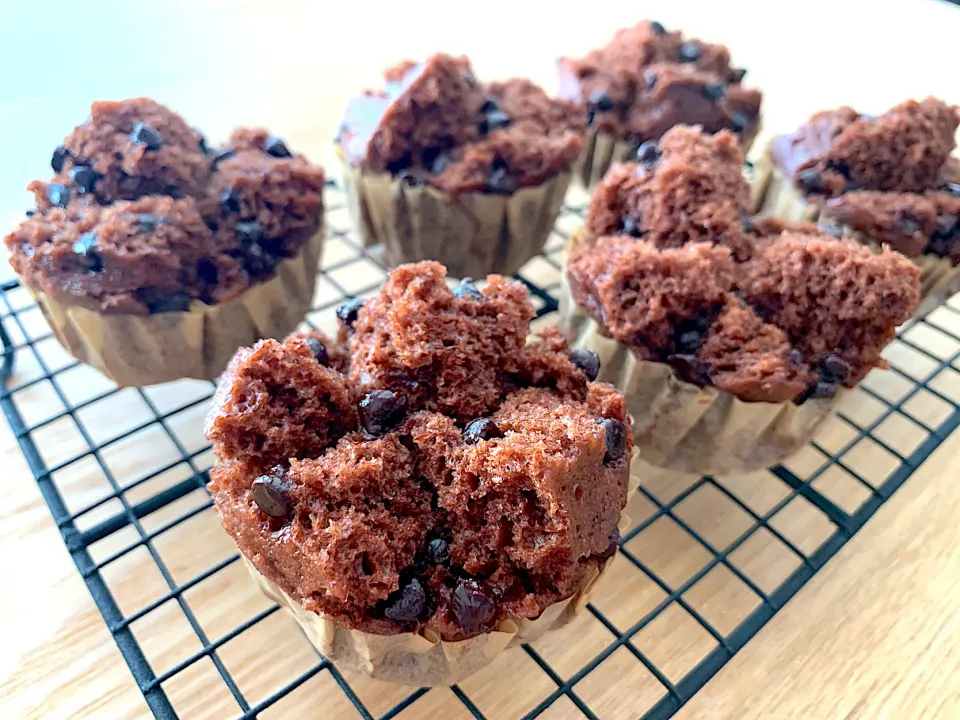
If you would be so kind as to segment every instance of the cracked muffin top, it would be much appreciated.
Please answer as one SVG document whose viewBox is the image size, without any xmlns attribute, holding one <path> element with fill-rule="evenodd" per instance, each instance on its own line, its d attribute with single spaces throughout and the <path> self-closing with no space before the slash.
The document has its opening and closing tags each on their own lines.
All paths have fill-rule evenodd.
<svg viewBox="0 0 960 720">
<path fill-rule="evenodd" d="M 382 634 L 432 630 L 451 641 L 490 631 L 503 619 L 536 618 L 547 606 L 571 596 L 615 552 L 619 514 L 625 504 L 632 434 L 622 395 L 609 385 L 593 382 L 600 368 L 596 354 L 570 349 L 555 328 L 528 340 L 533 310 L 521 285 L 493 275 L 482 289 L 468 280 L 449 290 L 442 265 L 428 262 L 398 267 L 375 298 L 340 308 L 341 331 L 337 343 L 317 334 L 302 334 L 240 350 L 221 382 L 206 428 L 220 462 L 213 471 L 211 489 L 223 524 L 258 570 L 307 608 L 352 628 Z"/>
<path fill-rule="evenodd" d="M 15 270 L 32 286 L 65 302 L 108 313 L 140 314 L 187 310 L 193 301 L 214 304 L 236 297 L 251 285 L 272 277 L 279 259 L 292 256 L 322 225 L 324 170 L 291 153 L 282 140 L 261 129 L 236 129 L 226 147 L 215 150 L 176 113 L 148 98 L 93 103 L 90 119 L 70 133 L 52 155 L 53 178 L 49 182 L 35 181 L 28 186 L 36 198 L 36 209 L 5 240 Z"/>
</svg>

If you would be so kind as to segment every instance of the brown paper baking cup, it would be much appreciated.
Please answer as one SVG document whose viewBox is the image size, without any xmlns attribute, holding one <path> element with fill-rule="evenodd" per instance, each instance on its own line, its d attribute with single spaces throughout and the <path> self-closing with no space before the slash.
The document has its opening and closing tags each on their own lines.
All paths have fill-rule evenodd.
<svg viewBox="0 0 960 720">
<path fill-rule="evenodd" d="M 799 450 L 812 438 L 820 424 L 833 413 L 847 391 L 843 388 L 830 399 L 811 399 L 802 404 L 745 402 L 726 392 L 710 386 L 702 387 L 678 380 L 669 364 L 640 360 L 632 350 L 616 341 L 573 300 L 565 273 L 563 273 L 560 300 L 560 327 L 573 345 L 598 352 L 601 364 L 598 380 L 614 385 L 624 394 L 633 423 L 635 442 L 640 458 L 652 465 L 677 471 L 712 475 L 760 469 L 782 461 Z M 582 231 L 573 234 L 567 248 L 568 253 L 587 236 Z"/>
<path fill-rule="evenodd" d="M 96 368 L 120 386 L 143 386 L 185 378 L 212 380 L 224 369 L 238 347 L 251 345 L 264 337 L 281 338 L 294 330 L 309 310 L 315 286 L 317 268 L 322 252 L 324 233 L 322 228 L 304 244 L 296 257 L 281 260 L 273 277 L 250 288 L 234 300 L 211 306 L 195 301 L 188 311 L 146 315 L 126 314 L 104 314 L 82 307 L 67 305 L 40 291 L 30 290 L 60 343 L 75 357 Z"/>
<path fill-rule="evenodd" d="M 483 277 L 491 273 L 512 274 L 543 249 L 559 213 L 572 175 L 569 171 L 562 172 L 538 186 L 522 188 L 508 196 L 485 193 L 469 193 L 453 196 L 426 185 L 413 187 L 387 173 L 375 173 L 344 163 L 344 183 L 352 218 L 365 247 L 383 243 L 385 263 L 392 267 L 408 262 L 435 260 L 445 265 L 451 277 Z"/>
<path fill-rule="evenodd" d="M 463 641 L 447 642 L 431 631 L 384 636 L 351 629 L 317 613 L 309 611 L 263 574 L 244 556 L 244 563 L 265 594 L 290 612 L 319 652 L 340 667 L 380 680 L 415 686 L 441 686 L 457 683 L 489 664 L 506 649 L 535 640 L 550 630 L 561 628 L 583 611 L 593 590 L 612 562 L 612 556 L 601 568 L 586 579 L 579 590 L 569 598 L 546 608 L 538 618 L 503 622 L 493 631 Z M 640 482 L 637 477 L 629 476 L 628 501 Z M 622 513 L 619 525 L 622 532 L 629 526 L 630 519 Z"/>
<path fill-rule="evenodd" d="M 839 227 L 843 234 L 871 247 L 875 252 L 880 252 L 883 245 L 866 234 L 837 221 L 827 212 L 822 211 L 813 204 L 807 202 L 789 178 L 775 167 L 770 174 L 770 179 L 762 205 L 761 214 L 789 220 L 815 222 Z M 926 314 L 940 305 L 960 290 L 960 266 L 954 266 L 948 258 L 941 258 L 931 255 L 919 255 L 908 257 L 920 270 L 919 286 L 920 290 L 920 301 L 914 315 L 918 317 Z"/>
<path fill-rule="evenodd" d="M 582 151 L 574 165 L 574 173 L 584 187 L 589 191 L 602 178 L 613 164 L 634 160 L 637 148 L 637 142 L 618 139 L 612 135 L 594 130 L 588 130 Z M 742 140 L 741 144 L 744 154 L 748 152 L 756 135 L 756 133 Z"/>
</svg>

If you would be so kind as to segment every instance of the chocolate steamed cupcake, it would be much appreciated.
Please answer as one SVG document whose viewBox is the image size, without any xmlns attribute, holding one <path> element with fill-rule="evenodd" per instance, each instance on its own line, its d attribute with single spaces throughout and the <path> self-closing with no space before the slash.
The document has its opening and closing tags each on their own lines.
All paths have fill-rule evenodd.
<svg viewBox="0 0 960 720">
<path fill-rule="evenodd" d="M 711 137 L 694 128 L 679 127 L 668 131 L 643 163 L 616 165 L 594 191 L 584 231 L 576 234 L 569 248 L 561 310 L 564 330 L 582 349 L 597 353 L 603 363 L 598 378 L 617 385 L 625 394 L 640 455 L 653 465 L 708 474 L 760 468 L 784 459 L 806 443 L 846 389 L 857 385 L 872 367 L 884 367 L 881 351 L 918 304 L 918 270 L 908 259 L 886 247 L 876 252 L 851 240 L 838 238 L 812 224 L 749 217 L 749 189 L 741 174 L 742 156 L 735 136 L 725 130 Z"/>
<path fill-rule="evenodd" d="M 467 281 L 451 292 L 442 265 L 426 262 L 396 268 L 376 298 L 340 310 L 341 332 L 336 344 L 317 334 L 297 335 L 239 350 L 221 382 L 206 428 L 219 460 L 210 486 L 220 518 L 268 594 L 290 608 L 320 651 L 338 663 L 386 680 L 419 685 L 451 684 L 488 663 L 506 646 L 532 639 L 581 610 L 592 585 L 615 550 L 621 511 L 626 502 L 632 434 L 623 396 L 611 386 L 593 381 L 598 371 L 596 355 L 570 350 L 555 328 L 527 343 L 533 310 L 521 285 L 492 275 L 483 289 Z"/>
<path fill-rule="evenodd" d="M 955 135 L 960 119 L 959 109 L 934 98 L 921 101 L 908 101 L 879 116 L 866 116 L 848 107 L 818 113 L 794 133 L 777 137 L 771 145 L 769 161 L 772 166 L 772 180 L 765 197 L 763 213 L 789 219 L 818 220 L 875 249 L 885 244 L 907 256 L 920 268 L 920 313 L 931 310 L 960 288 L 960 174 L 956 171 L 960 159 L 952 155 L 956 144 Z"/>
<path fill-rule="evenodd" d="M 120 385 L 147 385 L 187 377 L 211 380 L 223 370 L 238 345 L 294 331 L 310 307 L 322 245 L 324 170 L 291 153 L 281 140 L 260 129 L 236 129 L 227 146 L 215 151 L 177 114 L 148 98 L 93 103 L 90 120 L 77 127 L 52 154 L 54 177 L 48 182 L 35 181 L 28 186 L 36 198 L 36 208 L 5 240 L 12 263 L 37 301 L 62 345 L 78 359 L 96 367 Z"/>
<path fill-rule="evenodd" d="M 559 60 L 560 96 L 586 106 L 588 134 L 577 169 L 584 186 L 590 188 L 602 177 L 613 163 L 633 160 L 645 142 L 658 140 L 671 128 L 679 124 L 698 125 L 711 134 L 727 128 L 738 134 L 743 146 L 748 148 L 760 126 L 761 92 L 742 86 L 746 69 L 732 67 L 727 47 L 684 38 L 680 31 L 669 31 L 659 22 L 643 21 L 634 27 L 619 30 L 607 45 L 579 59 L 563 58 Z"/>
<path fill-rule="evenodd" d="M 523 78 L 482 84 L 474 78 L 468 60 L 440 54 L 419 65 L 407 61 L 385 72 L 385 89 L 365 92 L 349 104 L 336 141 L 345 165 L 346 188 L 354 220 L 365 245 L 383 244 L 385 259 L 389 265 L 431 259 L 443 262 L 454 277 L 483 276 L 491 272 L 512 274 L 544 247 L 560 209 L 571 175 L 570 168 L 580 152 L 585 128 L 581 110 L 576 104 L 550 99 L 541 89 Z"/>
</svg>

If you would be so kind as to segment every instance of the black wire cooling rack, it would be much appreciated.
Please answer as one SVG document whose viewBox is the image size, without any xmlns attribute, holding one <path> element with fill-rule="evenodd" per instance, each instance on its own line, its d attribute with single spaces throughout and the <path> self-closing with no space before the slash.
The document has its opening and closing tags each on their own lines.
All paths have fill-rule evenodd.
<svg viewBox="0 0 960 720">
<path fill-rule="evenodd" d="M 204 487 L 213 458 L 201 431 L 213 384 L 187 381 L 144 389 L 118 389 L 62 351 L 25 289 L 14 280 L 1 285 L 2 408 L 69 550 L 152 713 L 158 718 L 237 717 L 287 717 L 306 711 L 331 717 L 584 717 L 668 718 L 693 696 L 859 529 L 960 423 L 960 304 L 944 306 L 905 327 L 887 352 L 891 369 L 872 373 L 811 445 L 784 465 L 759 473 L 719 478 L 681 476 L 640 468 L 641 490 L 627 508 L 633 519 L 611 569 L 587 609 L 571 626 L 498 658 L 490 668 L 454 687 L 427 690 L 388 685 L 341 671 L 310 647 L 291 620 L 255 591 L 231 542 L 219 527 Z M 329 237 L 310 325 L 329 331 L 335 327 L 333 309 L 347 298 L 371 294 L 386 276 L 383 267 L 354 239 L 340 189 L 327 188 Z M 583 203 L 566 205 L 544 253 L 527 264 L 519 275 L 537 308 L 537 327 L 556 311 L 563 241 L 583 219 Z"/>
</svg>

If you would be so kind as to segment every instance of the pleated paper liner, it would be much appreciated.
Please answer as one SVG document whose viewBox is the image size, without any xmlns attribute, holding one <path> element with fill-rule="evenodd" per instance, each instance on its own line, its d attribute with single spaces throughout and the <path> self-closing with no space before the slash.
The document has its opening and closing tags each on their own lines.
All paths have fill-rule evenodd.
<svg viewBox="0 0 960 720">
<path fill-rule="evenodd" d="M 272 581 L 263 576 L 245 556 L 244 563 L 265 594 L 290 612 L 319 652 L 338 666 L 379 680 L 422 687 L 450 685 L 461 681 L 489 664 L 505 650 L 535 640 L 548 631 L 565 626 L 584 610 L 594 589 L 609 567 L 613 557 L 583 583 L 580 589 L 569 598 L 550 606 L 537 619 L 505 620 L 494 631 L 456 642 L 446 642 L 431 630 L 385 636 L 350 629 L 317 613 L 307 610 Z M 635 476 L 629 476 L 628 501 L 640 482 Z M 619 525 L 622 532 L 629 526 L 630 519 L 622 513 Z"/>
<path fill-rule="evenodd" d="M 453 196 L 426 185 L 414 187 L 388 173 L 375 173 L 344 163 L 344 184 L 353 221 L 365 247 L 383 243 L 383 261 L 390 267 L 409 262 L 435 260 L 445 265 L 451 277 L 483 277 L 491 273 L 513 274 L 530 259 L 541 252 L 553 228 L 571 178 L 570 171 L 562 172 L 538 186 L 522 188 L 511 194 L 469 193 Z"/>
<path fill-rule="evenodd" d="M 844 235 L 855 239 L 879 252 L 882 245 L 866 234 L 839 222 L 813 204 L 808 202 L 790 179 L 779 170 L 771 167 L 770 178 L 761 207 L 760 214 L 796 221 L 818 222 L 840 228 Z M 914 314 L 919 318 L 940 305 L 960 290 L 960 266 L 954 266 L 948 258 L 942 258 L 932 255 L 920 255 L 908 257 L 920 270 L 920 302 Z"/>
<path fill-rule="evenodd" d="M 240 346 L 248 346 L 264 338 L 281 338 L 296 329 L 310 308 L 324 240 L 323 228 L 302 245 L 297 256 L 279 261 L 274 277 L 252 286 L 236 299 L 216 305 L 194 302 L 188 311 L 144 315 L 128 314 L 103 314 L 89 309 L 64 304 L 41 291 L 30 290 L 61 344 L 77 359 L 96 368 L 120 386 L 144 386 L 185 378 L 211 380 L 220 374 Z"/>
<path fill-rule="evenodd" d="M 830 399 L 811 399 L 800 405 L 791 402 L 779 403 L 745 402 L 715 387 L 701 387 L 678 379 L 669 364 L 640 360 L 632 350 L 616 341 L 574 301 L 564 272 L 561 280 L 560 327 L 573 345 L 597 352 L 602 363 L 598 380 L 613 384 L 624 394 L 633 423 L 635 442 L 640 458 L 651 465 L 677 471 L 711 475 L 760 469 L 784 460 L 807 444 L 818 428 L 840 403 L 846 391 L 842 389 Z M 572 234 L 567 252 L 588 239 L 585 231 Z"/>
<path fill-rule="evenodd" d="M 585 189 L 590 190 L 600 181 L 613 164 L 635 160 L 638 143 L 634 140 L 621 140 L 607 133 L 599 132 L 593 129 L 588 129 L 583 150 L 574 165 L 574 173 Z M 745 155 L 750 149 L 760 126 L 751 135 L 741 138 L 741 146 Z"/>
</svg>

